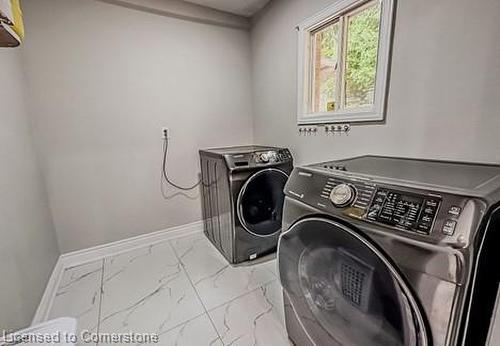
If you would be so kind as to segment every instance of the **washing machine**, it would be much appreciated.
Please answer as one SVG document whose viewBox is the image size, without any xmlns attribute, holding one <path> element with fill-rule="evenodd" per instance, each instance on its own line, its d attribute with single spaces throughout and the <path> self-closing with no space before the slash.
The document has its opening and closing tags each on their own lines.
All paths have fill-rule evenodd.
<svg viewBox="0 0 500 346">
<path fill-rule="evenodd" d="M 281 231 L 284 197 L 284 187 L 293 168 L 293 160 L 289 149 L 263 146 L 239 146 L 234 147 L 200 150 L 202 177 L 204 232 L 209 239 L 230 263 L 238 263 L 255 259 L 276 251 L 278 238 Z"/>
<path fill-rule="evenodd" d="M 296 345 L 485 345 L 491 333 L 492 317 L 499 290 L 500 272 L 500 166 L 371 156 L 355 158 L 295 168 L 286 186 L 283 227 L 278 246 L 279 272 L 284 294 L 286 325 L 290 339 Z"/>
</svg>

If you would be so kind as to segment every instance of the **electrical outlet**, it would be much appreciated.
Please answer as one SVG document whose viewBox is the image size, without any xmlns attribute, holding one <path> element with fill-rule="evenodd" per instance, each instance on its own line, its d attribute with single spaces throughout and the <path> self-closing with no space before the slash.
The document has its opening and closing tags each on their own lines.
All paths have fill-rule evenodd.
<svg viewBox="0 0 500 346">
<path fill-rule="evenodd" d="M 169 139 L 170 137 L 170 129 L 166 127 L 162 127 L 162 138 L 165 139 Z"/>
</svg>

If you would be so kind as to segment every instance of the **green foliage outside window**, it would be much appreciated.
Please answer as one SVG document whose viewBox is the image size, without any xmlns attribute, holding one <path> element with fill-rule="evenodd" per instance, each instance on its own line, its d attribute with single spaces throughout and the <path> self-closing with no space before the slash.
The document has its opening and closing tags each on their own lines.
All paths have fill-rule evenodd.
<svg viewBox="0 0 500 346">
<path fill-rule="evenodd" d="M 354 106 L 370 104 L 373 102 L 373 92 L 375 84 L 379 37 L 380 9 L 380 4 L 369 8 L 360 13 L 349 20 L 348 29 L 347 54 L 346 53 L 347 66 L 345 75 L 346 81 L 346 99 L 347 106 L 351 106 L 350 99 L 354 99 Z"/>
<path fill-rule="evenodd" d="M 381 6 L 377 4 L 366 9 L 348 19 L 347 32 L 346 68 L 345 72 L 345 99 L 346 107 L 356 107 L 373 104 L 373 94 L 375 85 L 379 37 L 380 14 Z M 321 55 L 328 59 L 337 60 L 339 29 L 339 25 L 333 25 L 322 32 L 321 43 Z M 321 89 L 325 98 L 334 100 L 335 78 L 327 78 L 323 82 Z"/>
</svg>

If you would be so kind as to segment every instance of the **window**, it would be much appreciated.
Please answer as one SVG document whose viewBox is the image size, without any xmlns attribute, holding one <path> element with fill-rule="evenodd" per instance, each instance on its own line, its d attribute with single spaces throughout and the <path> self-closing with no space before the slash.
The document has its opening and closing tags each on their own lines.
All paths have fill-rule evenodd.
<svg viewBox="0 0 500 346">
<path fill-rule="evenodd" d="M 298 124 L 380 121 L 384 119 L 387 80 L 388 80 L 390 46 L 392 30 L 393 0 L 340 0 L 320 13 L 302 23 L 299 27 Z"/>
</svg>

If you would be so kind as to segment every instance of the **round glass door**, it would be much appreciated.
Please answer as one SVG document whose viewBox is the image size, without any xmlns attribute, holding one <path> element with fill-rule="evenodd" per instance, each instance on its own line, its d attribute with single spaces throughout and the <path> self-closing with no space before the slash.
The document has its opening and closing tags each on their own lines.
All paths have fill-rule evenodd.
<svg viewBox="0 0 500 346">
<path fill-rule="evenodd" d="M 244 228 L 253 235 L 265 237 L 278 233 L 281 229 L 282 218 L 284 199 L 284 188 L 288 178 L 287 174 L 280 170 L 271 168 L 262 170 L 257 172 L 248 179 L 240 191 L 237 206 L 239 220 Z"/>
<path fill-rule="evenodd" d="M 309 218 L 298 222 L 281 235 L 278 251 L 280 277 L 285 294 L 307 336 L 314 345 L 378 345 L 382 346 L 397 345 L 428 345 L 425 324 L 417 303 L 400 274 L 373 244 L 353 230 L 341 224 L 327 219 L 317 218 Z"/>
</svg>

